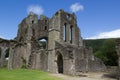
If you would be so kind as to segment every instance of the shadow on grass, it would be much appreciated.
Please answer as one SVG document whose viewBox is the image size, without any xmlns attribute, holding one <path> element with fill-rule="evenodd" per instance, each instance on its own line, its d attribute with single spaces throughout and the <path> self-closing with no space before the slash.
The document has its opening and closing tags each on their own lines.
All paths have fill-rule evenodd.
<svg viewBox="0 0 120 80">
<path fill-rule="evenodd" d="M 115 73 L 107 73 L 103 75 L 103 77 L 115 79 L 118 79 L 118 73 L 116 72 L 117 73 L 113 72 Z"/>
</svg>

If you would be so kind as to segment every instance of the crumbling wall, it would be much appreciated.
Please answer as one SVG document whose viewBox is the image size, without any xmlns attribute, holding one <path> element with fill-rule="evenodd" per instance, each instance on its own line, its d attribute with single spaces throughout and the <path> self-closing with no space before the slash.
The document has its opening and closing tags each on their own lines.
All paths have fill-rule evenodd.
<svg viewBox="0 0 120 80">
<path fill-rule="evenodd" d="M 92 48 L 88 47 L 90 48 L 85 48 L 85 53 L 87 57 L 86 60 L 87 58 L 88 66 L 88 71 L 105 71 L 106 69 L 106 67 L 102 60 L 94 56 L 93 53 Z"/>
<path fill-rule="evenodd" d="M 47 58 L 47 52 L 43 50 L 37 50 L 39 51 L 35 50 L 37 51 L 33 52 L 32 53 L 30 56 L 29 60 L 29 64 L 28 68 L 32 69 L 41 70 L 47 71 L 47 61 L 48 63 Z"/>
<path fill-rule="evenodd" d="M 7 53 L 6 52 L 8 48 L 9 47 L 6 47 L 0 46 L 1 51 L 0 54 L 0 67 L 4 67 L 7 66 L 7 62 L 6 55 Z M 9 55 L 9 54 L 8 53 L 8 55 Z"/>
<path fill-rule="evenodd" d="M 8 69 L 22 68 L 26 68 L 26 53 L 27 55 L 26 51 L 27 47 L 26 49 L 26 45 L 22 44 L 18 44 L 20 43 L 16 44 L 15 45 L 10 47 L 10 53 L 9 58 L 10 56 L 8 63 Z"/>
<path fill-rule="evenodd" d="M 75 54 L 74 52 L 75 56 L 75 64 L 76 74 L 79 74 L 81 72 L 86 72 L 87 71 L 86 67 L 87 69 L 85 56 L 84 52 L 84 48 L 82 47 L 78 47 L 80 48 L 75 48 Z"/>
<path fill-rule="evenodd" d="M 8 59 L 9 55 L 9 51 L 10 41 L 9 40 L 1 39 L 0 37 L 0 67 L 4 67 L 7 66 Z"/>
<path fill-rule="evenodd" d="M 74 54 L 73 49 L 74 51 L 73 46 L 70 45 L 66 43 L 65 45 L 63 42 L 57 42 L 57 40 L 55 44 L 56 52 L 56 60 L 55 60 L 57 63 L 57 58 L 60 53 L 63 57 L 63 72 L 64 74 L 75 75 L 75 67 Z M 56 67 L 58 68 L 58 66 Z M 59 69 L 57 69 L 57 70 L 58 70 Z"/>
<path fill-rule="evenodd" d="M 105 67 L 101 60 L 94 57 L 92 53 L 92 49 L 86 48 L 83 43 L 79 28 L 77 25 L 76 17 L 74 13 L 72 14 L 68 13 L 63 10 L 60 10 L 54 14 L 52 18 L 47 18 L 47 17 L 42 15 L 39 20 L 37 15 L 33 13 L 30 13 L 19 25 L 18 33 L 16 38 L 13 41 L 9 40 L 1 40 L 0 38 L 0 55 L 4 55 L 3 54 L 9 47 L 9 54 L 8 69 L 21 68 L 27 68 L 40 70 L 49 71 L 55 73 L 59 73 L 59 70 L 60 66 L 58 65 L 59 61 L 58 59 L 60 55 L 60 57 L 63 62 L 62 68 L 63 66 L 63 71 L 60 71 L 64 74 L 77 75 L 77 73 L 91 71 L 101 71 L 105 69 L 104 67 Z M 41 39 L 46 39 L 47 41 L 47 48 L 45 49 L 43 49 L 42 43 L 38 41 Z M 0 57 L 0 65 L 3 65 L 3 58 L 5 57 Z"/>
</svg>

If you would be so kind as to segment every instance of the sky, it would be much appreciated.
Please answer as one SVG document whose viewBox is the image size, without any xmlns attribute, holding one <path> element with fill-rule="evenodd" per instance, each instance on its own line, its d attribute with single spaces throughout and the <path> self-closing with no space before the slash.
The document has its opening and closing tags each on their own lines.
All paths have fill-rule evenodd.
<svg viewBox="0 0 120 80">
<path fill-rule="evenodd" d="M 120 0 L 1 0 L 0 5 L 0 37 L 3 38 L 8 39 L 12 39 L 16 37 L 17 35 L 18 26 L 20 23 L 31 11 L 35 13 L 40 16 L 41 15 L 45 15 L 50 18 L 52 17 L 55 12 L 61 9 L 63 9 L 68 12 L 71 13 L 75 13 L 77 17 L 77 23 L 79 27 L 81 32 L 81 37 L 82 35 L 83 39 L 92 39 L 111 38 L 120 38 Z"/>
</svg>

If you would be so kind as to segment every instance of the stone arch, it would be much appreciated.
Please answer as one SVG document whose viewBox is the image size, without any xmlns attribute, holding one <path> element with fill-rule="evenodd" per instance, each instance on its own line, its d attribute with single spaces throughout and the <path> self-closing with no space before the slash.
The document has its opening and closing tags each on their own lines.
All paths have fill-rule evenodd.
<svg viewBox="0 0 120 80">
<path fill-rule="evenodd" d="M 0 60 L 1 58 L 1 47 L 0 49 Z"/>
<path fill-rule="evenodd" d="M 0 68 L 1 66 L 1 57 L 2 53 L 1 46 L 0 48 Z"/>
<path fill-rule="evenodd" d="M 9 58 L 9 49 L 10 48 L 6 49 L 5 54 L 5 59 L 8 60 Z"/>
<path fill-rule="evenodd" d="M 57 60 L 56 58 L 57 62 L 56 60 L 57 64 L 57 67 L 58 73 L 63 73 L 64 71 L 63 59 L 63 55 L 58 51 L 57 50 L 56 56 Z"/>
<path fill-rule="evenodd" d="M 47 37 L 43 37 L 38 39 L 41 43 L 44 49 L 47 49 L 48 47 L 48 38 Z"/>
</svg>

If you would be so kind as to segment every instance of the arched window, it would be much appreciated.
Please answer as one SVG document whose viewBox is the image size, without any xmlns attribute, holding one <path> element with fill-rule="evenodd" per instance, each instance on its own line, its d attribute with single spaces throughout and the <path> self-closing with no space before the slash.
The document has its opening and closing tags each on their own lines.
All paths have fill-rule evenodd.
<svg viewBox="0 0 120 80">
<path fill-rule="evenodd" d="M 64 33 L 63 31 L 63 36 L 65 43 L 66 41 L 66 22 L 63 27 Z"/>
<path fill-rule="evenodd" d="M 7 60 L 9 60 L 9 48 L 8 48 L 5 53 L 6 53 L 5 58 Z"/>
<path fill-rule="evenodd" d="M 45 26 L 45 30 L 47 30 L 47 26 Z"/>
<path fill-rule="evenodd" d="M 72 43 L 72 30 L 73 26 L 71 24 L 70 29 L 69 37 L 70 35 L 69 39 L 70 37 L 70 43 Z"/>
<path fill-rule="evenodd" d="M 1 47 L 0 49 L 0 59 L 1 57 Z"/>
<path fill-rule="evenodd" d="M 43 38 L 39 40 L 45 50 L 47 47 L 47 39 Z"/>
<path fill-rule="evenodd" d="M 32 24 L 34 24 L 34 20 L 32 20 Z"/>
<path fill-rule="evenodd" d="M 45 25 L 47 25 L 47 20 L 45 20 Z"/>
</svg>

